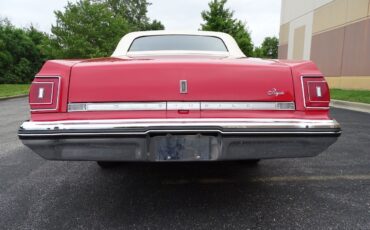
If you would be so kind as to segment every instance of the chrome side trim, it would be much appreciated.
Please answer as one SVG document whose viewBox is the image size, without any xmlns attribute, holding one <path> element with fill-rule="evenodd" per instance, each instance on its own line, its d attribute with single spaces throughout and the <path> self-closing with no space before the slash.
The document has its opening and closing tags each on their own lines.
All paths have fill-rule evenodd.
<svg viewBox="0 0 370 230">
<path fill-rule="evenodd" d="M 121 103 L 70 103 L 68 106 L 68 112 L 98 111 L 136 111 L 155 110 L 159 111 L 162 110 L 275 110 L 295 110 L 295 102 L 137 102 L 123 102 Z"/>
</svg>

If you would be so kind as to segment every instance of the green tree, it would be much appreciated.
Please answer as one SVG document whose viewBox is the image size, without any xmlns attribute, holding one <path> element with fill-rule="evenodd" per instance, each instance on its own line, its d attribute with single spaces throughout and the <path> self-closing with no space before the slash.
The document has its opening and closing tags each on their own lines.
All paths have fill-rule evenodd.
<svg viewBox="0 0 370 230">
<path fill-rule="evenodd" d="M 103 56 L 109 56 L 112 52 L 114 48 L 121 36 L 129 31 L 128 23 L 121 17 L 114 17 L 114 15 L 105 4 L 95 3 L 88 0 L 81 0 L 75 3 L 69 2 L 65 8 L 65 12 L 59 11 L 55 12 L 57 20 L 56 25 L 52 27 L 52 33 L 54 34 L 55 38 L 51 44 L 60 53 L 56 53 L 56 55 L 64 58 L 87 58 Z"/>
<path fill-rule="evenodd" d="M 43 63 L 48 58 L 43 53 L 42 43 L 48 39 L 47 35 L 38 31 L 32 26 L 27 29 L 22 29 L 16 28 L 6 19 L 0 19 L 0 83 L 27 83 L 31 82 L 35 74 L 36 74 Z"/>
<path fill-rule="evenodd" d="M 28 28 L 24 29 L 27 35 L 32 41 L 35 46 L 36 50 L 36 55 L 32 56 L 30 61 L 34 63 L 38 63 L 34 67 L 38 70 L 42 65 L 47 60 L 55 58 L 55 56 L 50 56 L 48 50 L 49 49 L 48 45 L 50 42 L 50 37 L 47 33 L 43 32 L 42 32 L 37 29 L 32 25 Z"/>
<path fill-rule="evenodd" d="M 52 54 L 64 58 L 88 58 L 105 56 L 109 56 L 113 51 L 121 37 L 129 32 L 139 30 L 144 30 L 163 29 L 163 25 L 156 20 L 152 21 L 146 16 L 148 3 L 144 0 L 81 0 L 75 3 L 68 3 L 64 12 L 60 11 L 55 12 L 57 19 L 56 25 L 51 27 L 54 38 L 49 46 L 54 47 L 50 51 L 56 53 Z"/>
<path fill-rule="evenodd" d="M 204 21 L 201 25 L 201 30 L 206 31 L 215 31 L 224 32 L 229 34 L 234 37 L 239 46 L 246 56 L 253 56 L 253 42 L 252 44 L 250 33 L 247 28 L 246 23 L 244 23 L 240 20 L 234 18 L 234 12 L 228 8 L 224 7 L 228 0 L 212 0 L 209 4 L 209 11 L 203 11 L 201 15 Z"/>
<path fill-rule="evenodd" d="M 131 29 L 135 31 L 138 30 L 163 30 L 164 28 L 161 22 L 156 20 L 152 21 L 147 17 L 148 10 L 147 8 L 152 4 L 146 1 L 148 0 L 95 0 L 95 2 L 104 3 L 108 5 L 110 10 L 113 12 L 116 17 L 124 17 L 130 25 Z"/>
<path fill-rule="evenodd" d="M 278 44 L 279 42 L 277 38 L 275 37 L 266 37 L 263 42 L 261 46 L 262 47 L 256 47 L 254 51 L 254 56 L 264 58 L 276 59 L 278 56 Z"/>
<path fill-rule="evenodd" d="M 254 47 L 253 57 L 263 58 L 262 50 L 261 47 Z"/>
</svg>

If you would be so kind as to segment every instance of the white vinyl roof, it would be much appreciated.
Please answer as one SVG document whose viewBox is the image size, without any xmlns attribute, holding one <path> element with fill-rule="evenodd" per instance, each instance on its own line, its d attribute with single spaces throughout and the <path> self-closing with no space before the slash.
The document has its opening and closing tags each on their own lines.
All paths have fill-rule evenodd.
<svg viewBox="0 0 370 230">
<path fill-rule="evenodd" d="M 233 58 L 241 58 L 246 56 L 240 49 L 238 45 L 233 37 L 225 33 L 218 32 L 196 31 L 189 32 L 187 31 L 144 31 L 142 32 L 133 32 L 126 35 L 121 39 L 116 49 L 112 55 L 112 57 L 116 57 L 139 56 L 164 55 L 168 54 L 173 55 L 179 54 L 204 55 L 219 56 L 223 56 Z M 200 51 L 185 51 L 181 50 L 177 51 L 150 51 L 130 52 L 128 51 L 132 43 L 136 38 L 148 36 L 157 36 L 159 35 L 187 35 L 206 36 L 210 36 L 219 38 L 223 41 L 227 48 L 229 52 L 222 52 Z"/>
</svg>

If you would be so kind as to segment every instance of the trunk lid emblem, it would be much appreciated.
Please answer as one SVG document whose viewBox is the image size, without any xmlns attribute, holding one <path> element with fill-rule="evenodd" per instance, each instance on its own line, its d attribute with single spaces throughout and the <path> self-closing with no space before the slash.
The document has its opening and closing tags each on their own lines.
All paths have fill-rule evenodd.
<svg viewBox="0 0 370 230">
<path fill-rule="evenodd" d="M 180 80 L 180 93 L 183 94 L 187 94 L 188 90 L 188 87 L 187 80 Z"/>
<path fill-rule="evenodd" d="M 276 96 L 285 95 L 285 92 L 281 91 L 279 91 L 275 88 L 272 89 L 267 92 L 268 97 L 269 96 Z"/>
</svg>

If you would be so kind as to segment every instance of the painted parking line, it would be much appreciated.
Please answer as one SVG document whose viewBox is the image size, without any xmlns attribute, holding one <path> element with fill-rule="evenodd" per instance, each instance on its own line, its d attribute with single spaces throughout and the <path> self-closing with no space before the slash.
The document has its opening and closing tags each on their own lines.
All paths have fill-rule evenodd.
<svg viewBox="0 0 370 230">
<path fill-rule="evenodd" d="M 264 177 L 256 177 L 246 178 L 246 182 L 286 182 L 294 182 L 317 181 L 324 181 L 347 180 L 351 181 L 362 180 L 370 180 L 370 174 L 365 174 L 363 175 L 328 175 L 306 176 L 286 176 Z M 167 185 L 173 185 L 196 184 L 216 184 L 239 183 L 244 181 L 242 180 L 234 179 L 230 178 L 198 178 L 200 179 L 183 180 L 185 179 L 179 180 L 166 180 L 161 183 Z"/>
</svg>

